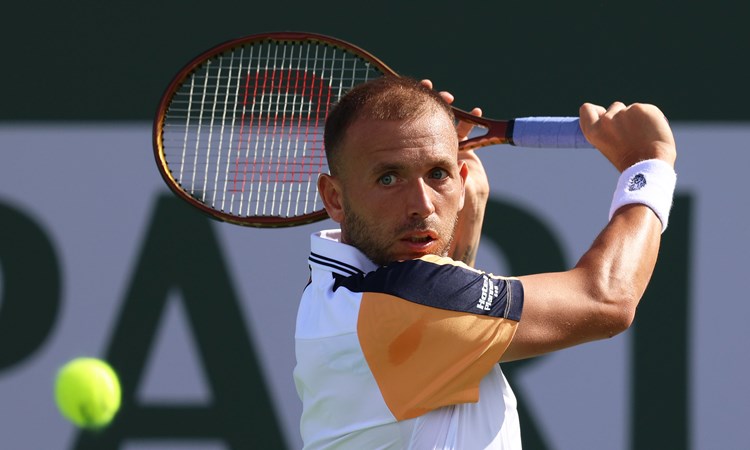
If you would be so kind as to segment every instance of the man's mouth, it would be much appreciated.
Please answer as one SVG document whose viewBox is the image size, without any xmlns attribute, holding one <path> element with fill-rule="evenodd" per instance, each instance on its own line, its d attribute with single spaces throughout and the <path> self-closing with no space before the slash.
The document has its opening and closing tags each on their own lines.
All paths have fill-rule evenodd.
<svg viewBox="0 0 750 450">
<path fill-rule="evenodd" d="M 433 231 L 429 230 L 415 230 L 405 234 L 402 239 L 403 240 L 413 244 L 428 244 L 438 239 L 437 233 Z"/>
</svg>

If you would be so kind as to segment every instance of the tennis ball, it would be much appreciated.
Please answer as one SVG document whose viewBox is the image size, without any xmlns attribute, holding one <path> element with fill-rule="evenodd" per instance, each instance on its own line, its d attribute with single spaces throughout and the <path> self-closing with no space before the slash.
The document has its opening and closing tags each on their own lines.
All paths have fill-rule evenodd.
<svg viewBox="0 0 750 450">
<path fill-rule="evenodd" d="M 94 358 L 81 357 L 70 361 L 60 368 L 57 374 L 55 385 L 55 397 L 57 405 L 62 415 L 79 427 L 91 429 L 97 429 L 108 425 L 119 409 L 121 400 L 121 390 L 118 378 L 114 370 L 104 361 Z"/>
</svg>

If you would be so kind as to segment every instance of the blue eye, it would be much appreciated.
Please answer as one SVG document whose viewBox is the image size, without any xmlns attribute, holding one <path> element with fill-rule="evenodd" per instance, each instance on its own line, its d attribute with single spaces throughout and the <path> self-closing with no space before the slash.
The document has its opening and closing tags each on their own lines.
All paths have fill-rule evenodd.
<svg viewBox="0 0 750 450">
<path fill-rule="evenodd" d="M 447 171 L 443 169 L 435 169 L 430 173 L 430 177 L 434 179 L 442 179 L 447 177 L 448 175 Z"/>
<path fill-rule="evenodd" d="M 379 179 L 380 184 L 387 186 L 392 184 L 395 183 L 396 179 L 394 175 L 392 174 L 388 174 L 383 176 Z"/>
</svg>

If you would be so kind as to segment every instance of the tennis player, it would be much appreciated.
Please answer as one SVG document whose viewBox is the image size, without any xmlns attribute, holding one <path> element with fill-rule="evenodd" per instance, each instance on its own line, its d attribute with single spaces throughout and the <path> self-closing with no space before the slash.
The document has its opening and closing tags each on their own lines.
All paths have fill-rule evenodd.
<svg viewBox="0 0 750 450">
<path fill-rule="evenodd" d="M 301 299 L 297 320 L 295 381 L 303 406 L 300 431 L 307 449 L 521 449 L 521 439 L 515 397 L 498 363 L 530 357 L 618 334 L 630 327 L 638 303 L 648 283 L 656 261 L 661 234 L 666 227 L 676 179 L 673 167 L 677 152 L 671 130 L 661 111 L 652 105 L 615 103 L 607 108 L 585 103 L 580 109 L 580 123 L 585 136 L 621 173 L 607 225 L 571 271 L 514 277 L 495 276 L 472 267 L 479 240 L 489 187 L 481 162 L 472 151 L 458 152 L 458 143 L 471 128 L 464 123 L 455 128 L 448 94 L 437 93 L 426 83 L 405 78 L 383 77 L 355 88 L 336 105 L 326 122 L 325 141 L 330 173 L 320 175 L 318 188 L 328 213 L 341 228 L 312 234 L 309 261 L 311 276 Z"/>
</svg>

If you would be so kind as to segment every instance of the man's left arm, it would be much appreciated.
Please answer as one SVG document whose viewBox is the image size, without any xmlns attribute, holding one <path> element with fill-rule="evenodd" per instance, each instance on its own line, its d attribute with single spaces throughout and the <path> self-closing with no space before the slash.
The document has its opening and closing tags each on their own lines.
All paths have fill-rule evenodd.
<svg viewBox="0 0 750 450">
<path fill-rule="evenodd" d="M 465 185 L 465 193 L 464 206 L 459 215 L 450 255 L 452 259 L 461 261 L 470 266 L 474 266 L 481 235 L 486 207 L 489 196 L 489 184 L 487 176 L 481 161 L 473 150 L 465 150 L 458 153 L 459 164 L 465 163 L 469 169 Z"/>
</svg>

